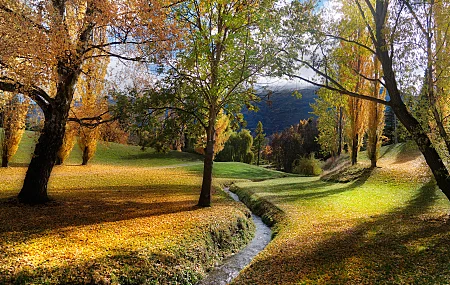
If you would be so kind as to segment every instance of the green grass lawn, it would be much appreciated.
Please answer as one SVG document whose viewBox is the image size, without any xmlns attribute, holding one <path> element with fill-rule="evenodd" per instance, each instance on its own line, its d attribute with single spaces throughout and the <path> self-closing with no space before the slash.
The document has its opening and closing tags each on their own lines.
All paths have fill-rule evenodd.
<svg viewBox="0 0 450 285">
<path fill-rule="evenodd" d="M 98 142 L 97 146 L 97 150 L 90 164 L 102 164 L 128 166 L 133 166 L 156 167 L 167 166 L 176 164 L 191 165 L 202 164 L 202 156 L 196 154 L 171 151 L 167 154 L 155 152 L 153 149 L 149 148 L 144 151 L 141 150 L 139 146 L 131 146 L 114 143 Z M 36 133 L 27 131 L 23 137 L 17 153 L 13 158 L 11 162 L 11 166 L 27 165 L 29 162 L 38 138 Z M 79 165 L 82 161 L 82 152 L 76 143 L 71 153 L 65 164 L 70 165 Z"/>
<path fill-rule="evenodd" d="M 277 226 L 279 233 L 263 252 L 262 251 L 232 284 L 448 284 L 450 277 L 450 223 L 449 219 L 450 203 L 429 179 L 429 175 L 416 151 L 405 145 L 400 145 L 382 149 L 380 167 L 373 170 L 370 175 L 349 183 L 332 183 L 322 181 L 318 178 L 292 177 L 276 179 L 259 182 L 241 182 L 236 185 L 240 194 L 256 196 L 269 201 L 284 212 L 286 217 Z"/>
</svg>

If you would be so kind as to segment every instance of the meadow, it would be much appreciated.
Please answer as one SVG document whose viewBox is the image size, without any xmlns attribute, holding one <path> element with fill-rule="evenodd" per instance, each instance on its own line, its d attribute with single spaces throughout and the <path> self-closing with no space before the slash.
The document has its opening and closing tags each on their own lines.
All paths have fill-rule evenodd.
<svg viewBox="0 0 450 285">
<path fill-rule="evenodd" d="M 49 195 L 53 200 L 46 205 L 30 206 L 19 204 L 14 197 L 20 189 L 34 143 L 32 133 L 27 133 L 10 168 L 0 168 L 2 183 L 0 190 L 0 284 L 195 284 L 206 272 L 224 257 L 242 248 L 252 236 L 254 226 L 250 218 L 250 212 L 246 207 L 233 201 L 220 190 L 221 184 L 259 176 L 281 177 L 285 174 L 245 165 L 238 166 L 239 172 L 234 174 L 226 164 L 216 166 L 220 178 L 216 182 L 216 190 L 213 196 L 213 208 L 196 207 L 201 183 L 201 157 L 193 154 L 174 152 L 159 154 L 150 149 L 143 152 L 137 147 L 114 144 L 99 144 L 97 154 L 90 165 L 81 167 L 81 155 L 76 147 L 65 165 L 55 167 L 49 185 Z"/>
<path fill-rule="evenodd" d="M 264 203 L 263 211 L 280 210 L 283 214 L 274 215 L 277 235 L 264 251 L 260 253 L 232 284 L 448 284 L 450 277 L 450 218 L 450 203 L 430 179 L 430 176 L 421 156 L 415 148 L 404 144 L 382 148 L 380 167 L 364 173 L 359 179 L 345 183 L 335 183 L 323 181 L 316 177 L 295 177 L 276 179 L 258 182 L 239 182 L 232 188 L 253 208 L 259 208 Z M 363 160 L 361 166 L 369 162 Z"/>
</svg>

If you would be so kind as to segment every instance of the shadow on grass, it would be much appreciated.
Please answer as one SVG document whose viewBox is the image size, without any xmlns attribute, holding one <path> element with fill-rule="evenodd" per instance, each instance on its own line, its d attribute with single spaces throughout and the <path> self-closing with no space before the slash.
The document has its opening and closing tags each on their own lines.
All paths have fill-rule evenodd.
<svg viewBox="0 0 450 285">
<path fill-rule="evenodd" d="M 414 160 L 420 156 L 421 156 L 421 153 L 418 149 L 414 142 L 408 142 L 401 145 L 398 154 L 396 155 L 396 159 L 394 164 L 400 164 L 408 162 Z"/>
<path fill-rule="evenodd" d="M 0 224 L 0 234 L 6 232 L 39 232 L 73 226 L 81 226 L 111 222 L 191 211 L 198 209 L 196 205 L 198 193 L 189 190 L 189 186 L 185 186 L 184 190 L 173 185 L 152 185 L 151 189 L 144 186 L 110 186 L 102 188 L 97 187 L 92 190 L 75 189 L 60 193 L 54 193 L 55 200 L 41 206 L 30 206 L 18 203 L 16 198 L 8 198 L 0 199 L 0 216 L 2 220 Z M 172 197 L 186 196 L 174 199 L 167 199 L 168 196 Z"/>
<path fill-rule="evenodd" d="M 367 171 L 356 180 L 352 182 L 345 184 L 335 184 L 338 188 L 327 190 L 321 190 L 322 188 L 326 188 L 332 183 L 319 180 L 296 183 L 288 183 L 281 186 L 277 184 L 276 190 L 271 190 L 273 193 L 286 191 L 290 189 L 296 189 L 295 194 L 285 195 L 280 195 L 269 199 L 276 203 L 287 203 L 305 199 L 319 199 L 349 191 L 351 191 L 363 185 L 367 180 L 370 176 L 372 169 L 368 169 Z M 304 191 L 300 191 L 297 189 L 304 189 Z"/>
<path fill-rule="evenodd" d="M 405 207 L 397 209 L 385 215 L 378 216 L 373 220 L 366 221 L 352 228 L 334 232 L 324 231 L 307 235 L 303 234 L 289 240 L 289 252 L 281 248 L 268 259 L 262 259 L 254 263 L 251 268 L 238 278 L 236 284 L 241 284 L 243 279 L 252 284 L 257 277 L 251 277 L 259 272 L 271 276 L 268 281 L 262 281 L 257 284 L 314 284 L 318 283 L 323 284 L 446 284 L 450 278 L 450 223 L 447 216 L 440 219 L 428 219 L 423 216 L 438 197 L 436 187 L 431 183 L 422 187 L 420 193 Z M 319 240 L 311 243 L 310 239 Z"/>
</svg>

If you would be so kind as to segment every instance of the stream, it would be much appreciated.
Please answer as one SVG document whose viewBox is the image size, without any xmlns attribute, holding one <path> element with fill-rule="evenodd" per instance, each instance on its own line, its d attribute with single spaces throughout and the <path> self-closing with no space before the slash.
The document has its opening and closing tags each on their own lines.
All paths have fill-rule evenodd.
<svg viewBox="0 0 450 285">
<path fill-rule="evenodd" d="M 271 229 L 262 222 L 261 218 L 253 214 L 252 215 L 252 219 L 256 226 L 255 236 L 247 246 L 235 254 L 223 260 L 223 263 L 219 266 L 211 270 L 204 279 L 203 279 L 196 285 L 224 285 L 230 283 L 239 273 L 260 251 L 262 251 L 271 240 Z M 223 190 L 232 197 L 235 201 L 239 201 L 238 196 L 230 191 L 228 187 Z"/>
</svg>

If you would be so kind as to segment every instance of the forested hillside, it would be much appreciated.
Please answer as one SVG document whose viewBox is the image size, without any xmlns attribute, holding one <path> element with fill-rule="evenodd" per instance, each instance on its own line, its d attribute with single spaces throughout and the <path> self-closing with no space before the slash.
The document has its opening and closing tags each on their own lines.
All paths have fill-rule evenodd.
<svg viewBox="0 0 450 285">
<path fill-rule="evenodd" d="M 310 104 L 314 103 L 314 99 L 317 97 L 316 92 L 318 88 L 311 86 L 296 90 L 302 95 L 300 100 L 293 94 L 296 89 L 286 87 L 278 89 L 274 89 L 269 97 L 267 92 L 260 93 L 261 101 L 257 103 L 259 111 L 255 112 L 246 110 L 243 112 L 245 120 L 247 121 L 247 128 L 254 131 L 259 120 L 261 121 L 264 127 L 265 133 L 269 136 L 299 122 L 299 121 L 313 116 Z"/>
</svg>

